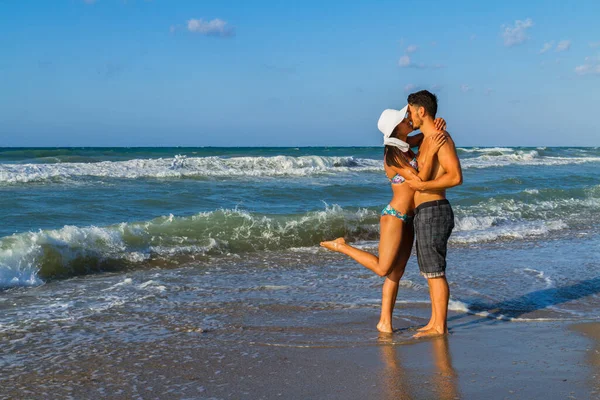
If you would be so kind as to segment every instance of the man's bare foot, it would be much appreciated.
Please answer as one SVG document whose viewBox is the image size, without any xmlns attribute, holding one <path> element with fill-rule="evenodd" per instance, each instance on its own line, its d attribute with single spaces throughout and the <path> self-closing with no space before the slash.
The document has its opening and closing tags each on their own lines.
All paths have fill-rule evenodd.
<svg viewBox="0 0 600 400">
<path fill-rule="evenodd" d="M 345 239 L 343 238 L 338 238 L 332 241 L 325 241 L 320 243 L 321 246 L 326 248 L 332 251 L 339 251 L 339 247 L 342 245 L 346 244 Z"/>
<path fill-rule="evenodd" d="M 418 333 L 419 332 L 427 331 L 433 328 L 433 323 L 431 320 L 427 325 L 417 329 Z"/>
<path fill-rule="evenodd" d="M 393 329 L 391 323 L 386 323 L 380 322 L 377 324 L 377 328 L 379 332 L 386 333 L 393 333 Z"/>
<path fill-rule="evenodd" d="M 431 328 L 431 329 L 424 331 L 418 332 L 417 334 L 413 335 L 413 338 L 429 338 L 442 336 L 448 334 L 448 330 L 442 330 L 444 329 L 439 330 L 435 328 Z"/>
</svg>

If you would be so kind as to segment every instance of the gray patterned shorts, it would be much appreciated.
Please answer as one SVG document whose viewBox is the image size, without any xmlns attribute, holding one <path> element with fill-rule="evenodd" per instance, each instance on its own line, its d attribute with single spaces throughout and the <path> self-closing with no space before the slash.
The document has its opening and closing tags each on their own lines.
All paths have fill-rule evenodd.
<svg viewBox="0 0 600 400">
<path fill-rule="evenodd" d="M 452 231 L 454 227 L 454 216 L 451 205 L 448 200 L 444 199 L 424 203 L 418 206 L 415 210 L 414 224 L 418 263 L 421 274 L 426 278 L 433 278 L 445 276 L 446 264 L 447 244 Z"/>
</svg>

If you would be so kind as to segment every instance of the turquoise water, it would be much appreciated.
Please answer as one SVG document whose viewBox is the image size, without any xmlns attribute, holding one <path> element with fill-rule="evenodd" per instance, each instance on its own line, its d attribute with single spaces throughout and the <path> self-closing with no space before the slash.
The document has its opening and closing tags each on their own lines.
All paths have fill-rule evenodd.
<svg viewBox="0 0 600 400">
<path fill-rule="evenodd" d="M 181 270 L 186 282 L 205 287 L 203 294 L 211 293 L 211 281 L 196 281 L 210 270 L 215 283 L 235 274 L 235 268 L 250 262 L 257 268 L 252 278 L 256 285 L 276 279 L 303 281 L 308 276 L 329 288 L 326 292 L 304 293 L 306 303 L 333 294 L 349 296 L 343 303 L 376 305 L 379 279 L 371 276 L 365 293 L 364 269 L 340 255 L 328 253 L 318 247 L 319 241 L 341 236 L 369 250 L 377 249 L 379 211 L 390 200 L 391 190 L 382 169 L 382 148 L 100 148 L 36 149 L 0 148 L 0 288 L 10 289 L 0 296 L 22 296 L 28 300 L 15 309 L 0 301 L 6 327 L 30 306 L 32 322 L 40 310 L 57 318 L 81 314 L 90 304 L 78 305 L 67 298 L 75 281 L 87 302 L 98 304 L 99 310 L 117 300 L 97 297 L 91 288 L 104 278 L 108 287 L 141 275 L 139 285 L 151 281 L 168 291 L 169 286 L 160 280 Z M 456 227 L 451 240 L 449 279 L 453 282 L 453 308 L 473 312 L 493 312 L 491 305 L 504 305 L 502 315 L 513 316 L 535 311 L 535 318 L 598 318 L 600 268 L 598 263 L 600 226 L 600 148 L 459 148 L 465 184 L 448 192 L 455 211 Z M 427 301 L 427 292 L 411 259 L 403 301 L 416 305 Z M 351 279 L 341 283 L 314 272 L 335 264 Z M 50 312 L 31 291 L 62 300 L 69 306 L 54 308 Z M 568 286 L 565 301 L 555 304 L 547 299 L 553 291 Z M 243 284 L 236 281 L 220 288 L 226 297 L 240 292 Z M 541 297 L 515 303 L 510 300 L 541 291 Z M 123 293 L 123 301 L 139 295 L 139 290 Z M 289 291 L 277 292 L 283 303 Z M 274 286 L 293 287 L 280 281 Z"/>
</svg>

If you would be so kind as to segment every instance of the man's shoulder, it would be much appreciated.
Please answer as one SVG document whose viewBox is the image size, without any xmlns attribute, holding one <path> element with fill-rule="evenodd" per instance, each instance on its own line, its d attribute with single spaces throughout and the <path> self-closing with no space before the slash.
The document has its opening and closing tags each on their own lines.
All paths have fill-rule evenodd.
<svg viewBox="0 0 600 400">
<path fill-rule="evenodd" d="M 453 147 L 455 147 L 455 142 L 454 142 L 452 137 L 448 131 L 444 131 L 444 134 L 446 138 L 446 144 L 449 144 Z"/>
</svg>

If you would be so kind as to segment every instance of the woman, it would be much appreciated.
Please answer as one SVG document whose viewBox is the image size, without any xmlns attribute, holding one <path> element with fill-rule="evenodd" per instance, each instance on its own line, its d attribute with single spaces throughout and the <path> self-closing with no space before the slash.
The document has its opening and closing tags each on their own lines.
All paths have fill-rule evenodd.
<svg viewBox="0 0 600 400">
<path fill-rule="evenodd" d="M 416 157 L 407 143 L 409 133 L 413 131 L 412 125 L 406 117 L 407 107 L 400 111 L 385 109 L 377 125 L 384 135 L 384 166 L 385 172 L 392 185 L 393 197 L 391 201 L 381 212 L 380 229 L 379 257 L 367 252 L 353 247 L 346 243 L 344 238 L 321 242 L 321 246 L 330 250 L 346 254 L 381 277 L 386 277 L 382 290 L 382 304 L 380 320 L 377 326 L 378 331 L 389 333 L 393 332 L 392 315 L 400 280 L 403 274 L 412 250 L 414 235 L 412 223 L 414 212 L 414 192 L 408 184 L 403 184 L 407 179 L 428 180 L 431 171 L 432 159 L 446 140 L 443 132 L 446 126 L 445 121 L 440 118 L 436 119 L 436 128 L 441 132 L 425 140 L 432 140 L 432 146 L 428 146 L 431 150 Z M 418 145 L 423 139 L 422 134 L 409 138 L 412 146 Z"/>
</svg>

